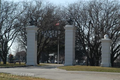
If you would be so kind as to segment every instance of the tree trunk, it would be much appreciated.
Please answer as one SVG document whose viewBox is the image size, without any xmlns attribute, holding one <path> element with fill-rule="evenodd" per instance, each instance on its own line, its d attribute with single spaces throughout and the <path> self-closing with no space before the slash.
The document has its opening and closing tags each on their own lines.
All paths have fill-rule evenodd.
<svg viewBox="0 0 120 80">
<path fill-rule="evenodd" d="M 6 64 L 7 60 L 7 50 L 6 48 L 4 52 L 3 50 L 3 58 L 2 61 L 3 59 L 3 64 Z"/>
<path fill-rule="evenodd" d="M 40 56 L 40 52 L 37 56 L 37 64 L 39 64 Z"/>
<path fill-rule="evenodd" d="M 90 66 L 95 66 L 95 62 L 93 58 L 91 58 L 89 62 L 90 62 Z"/>
<path fill-rule="evenodd" d="M 114 66 L 112 60 L 111 63 L 111 67 L 113 67 Z"/>
<path fill-rule="evenodd" d="M 88 65 L 88 60 L 89 62 L 88 54 L 87 56 L 87 67 Z"/>
<path fill-rule="evenodd" d="M 100 57 L 95 57 L 95 66 L 99 66 L 100 65 L 99 60 L 100 62 Z"/>
<path fill-rule="evenodd" d="M 94 66 L 99 66 L 99 61 L 98 59 L 95 63 L 96 65 Z"/>
<path fill-rule="evenodd" d="M 3 60 L 3 64 L 6 64 L 7 60 L 6 58 L 4 59 Z"/>
<path fill-rule="evenodd" d="M 114 61 L 113 52 L 111 55 L 111 67 L 114 67 Z"/>
<path fill-rule="evenodd" d="M 114 64 L 113 57 L 111 57 L 111 67 L 114 67 Z"/>
</svg>

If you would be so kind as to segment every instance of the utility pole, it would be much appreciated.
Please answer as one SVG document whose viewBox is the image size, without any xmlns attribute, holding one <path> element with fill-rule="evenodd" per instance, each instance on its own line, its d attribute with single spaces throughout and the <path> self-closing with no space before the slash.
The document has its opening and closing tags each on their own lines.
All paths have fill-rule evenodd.
<svg viewBox="0 0 120 80">
<path fill-rule="evenodd" d="M 1 9 L 1 0 L 0 0 L 0 21 L 1 21 L 1 13 L 2 11 L 1 11 L 2 9 Z M 1 43 L 0 43 L 0 53 L 1 53 Z M 1 57 L 0 57 L 0 63 L 1 63 Z M 0 30 L 0 34 L 1 34 L 1 30 Z M 1 37 L 1 35 L 0 36 Z M 1 29 L 1 28 L 0 29 Z"/>
<path fill-rule="evenodd" d="M 59 35 L 58 35 L 58 62 L 57 63 L 59 64 Z M 59 31 L 58 31 L 59 32 Z M 59 34 L 59 33 L 58 33 Z"/>
<path fill-rule="evenodd" d="M 0 0 L 0 20 L 1 22 L 1 18 L 2 14 L 1 15 L 2 11 L 2 1 Z M 0 31 L 0 33 L 1 33 L 1 32 Z"/>
<path fill-rule="evenodd" d="M 1 0 L 0 1 L 0 19 L 1 17 L 1 7 L 2 9 L 1 4 Z"/>
<path fill-rule="evenodd" d="M 57 52 L 58 50 L 57 54 L 58 53 L 57 58 L 57 62 L 59 65 L 59 50 L 60 52 L 59 48 L 60 47 L 59 44 L 60 46 L 59 41 L 60 36 L 59 38 L 60 31 L 59 22 L 56 23 L 57 29 L 57 33 L 58 45 L 57 43 L 58 47 Z"/>
</svg>

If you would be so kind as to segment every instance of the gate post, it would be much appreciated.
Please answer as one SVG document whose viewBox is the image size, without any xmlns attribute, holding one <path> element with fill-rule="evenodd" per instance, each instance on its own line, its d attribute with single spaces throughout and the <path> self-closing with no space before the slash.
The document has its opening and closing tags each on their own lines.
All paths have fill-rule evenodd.
<svg viewBox="0 0 120 80">
<path fill-rule="evenodd" d="M 75 27 L 72 25 L 66 25 L 65 28 L 65 64 L 64 65 L 66 66 L 71 65 L 75 65 Z"/>
<path fill-rule="evenodd" d="M 37 31 L 37 27 L 36 27 L 32 25 L 33 26 L 30 26 L 26 28 L 27 34 L 27 61 L 26 65 L 37 65 L 37 34 L 36 36 Z"/>
<path fill-rule="evenodd" d="M 109 39 L 107 34 L 105 34 L 104 37 L 105 38 L 101 40 L 102 44 L 102 50 L 101 48 L 102 55 L 102 59 L 101 66 L 104 67 L 110 67 L 111 65 L 111 56 L 110 51 L 111 39 Z"/>
</svg>

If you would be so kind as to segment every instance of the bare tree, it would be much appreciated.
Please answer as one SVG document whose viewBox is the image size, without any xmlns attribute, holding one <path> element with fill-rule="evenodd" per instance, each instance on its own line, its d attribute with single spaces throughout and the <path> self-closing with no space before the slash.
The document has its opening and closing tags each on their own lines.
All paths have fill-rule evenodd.
<svg viewBox="0 0 120 80">
<path fill-rule="evenodd" d="M 77 3 L 69 6 L 67 15 L 73 19 L 74 21 L 74 23 L 77 27 L 77 40 L 79 40 L 80 44 L 77 45 L 82 45 L 82 48 L 87 57 L 89 62 L 91 66 L 96 66 L 100 65 L 101 55 L 101 40 L 105 34 L 108 34 L 110 38 L 113 42 L 112 43 L 111 53 L 112 65 L 114 61 L 120 54 L 119 51 L 119 37 L 120 36 L 119 33 L 120 28 L 119 25 L 120 25 L 119 22 L 120 18 L 119 20 L 120 9 L 119 7 L 120 5 L 116 2 L 112 1 L 106 2 L 108 1 L 98 1 L 93 0 L 95 1 L 90 1 L 89 3 L 82 5 L 81 3 Z"/>
<path fill-rule="evenodd" d="M 24 27 L 19 33 L 18 40 L 19 38 L 19 43 L 20 41 L 27 50 L 26 45 L 26 40 L 27 42 L 26 38 L 27 40 L 26 35 L 26 30 L 24 29 L 27 25 L 28 27 L 28 24 L 31 18 L 34 19 L 35 23 L 34 25 L 38 27 L 37 42 L 38 42 L 37 45 L 38 50 L 37 55 L 37 62 L 39 65 L 39 61 L 41 53 L 45 51 L 46 46 L 47 46 L 54 37 L 54 42 L 56 38 L 57 41 L 57 36 L 55 34 L 59 33 L 57 31 L 58 29 L 56 25 L 55 25 L 58 21 L 61 22 L 60 24 L 62 23 L 63 25 L 63 22 L 59 20 L 61 20 L 61 19 L 59 15 L 59 9 L 50 4 L 46 4 L 46 5 L 44 4 L 40 1 L 33 1 L 35 2 L 25 3 L 24 1 L 23 6 L 24 8 L 25 6 L 26 10 L 19 19 L 21 23 L 20 25 L 23 27 Z M 63 26 L 59 28 L 61 29 L 60 30 L 64 31 L 63 30 L 63 27 L 65 26 Z M 32 4 L 33 3 L 35 4 Z"/>
<path fill-rule="evenodd" d="M 7 57 L 8 51 L 12 45 L 17 35 L 17 31 L 18 32 L 20 28 L 18 24 L 18 19 L 17 19 L 22 12 L 20 12 L 16 9 L 18 9 L 18 4 L 17 4 L 10 2 L 5 1 L 5 2 L 2 3 L 1 15 L 0 28 L 0 36 L 1 50 L 0 56 L 2 59 L 4 64 L 6 64 Z M 9 46 L 8 44 L 9 42 Z"/>
</svg>

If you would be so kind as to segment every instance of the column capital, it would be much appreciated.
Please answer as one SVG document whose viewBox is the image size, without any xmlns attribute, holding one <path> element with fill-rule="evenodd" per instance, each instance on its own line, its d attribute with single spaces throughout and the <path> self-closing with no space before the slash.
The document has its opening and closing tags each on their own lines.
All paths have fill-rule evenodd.
<svg viewBox="0 0 120 80">
<path fill-rule="evenodd" d="M 110 39 L 102 39 L 101 42 L 110 42 L 111 44 L 112 40 Z"/>
<path fill-rule="evenodd" d="M 26 27 L 27 32 L 29 30 L 36 30 L 37 32 L 38 28 L 35 26 L 30 26 Z"/>
<path fill-rule="evenodd" d="M 67 25 L 63 28 L 65 29 L 70 30 L 75 30 L 76 29 L 74 25 Z"/>
</svg>

